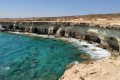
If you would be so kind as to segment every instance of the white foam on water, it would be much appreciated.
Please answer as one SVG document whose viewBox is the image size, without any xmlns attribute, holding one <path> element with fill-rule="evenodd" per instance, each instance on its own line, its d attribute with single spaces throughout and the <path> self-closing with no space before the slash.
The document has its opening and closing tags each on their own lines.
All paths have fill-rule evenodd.
<svg viewBox="0 0 120 80">
<path fill-rule="evenodd" d="M 2 28 L 1 24 L 0 26 L 0 30 Z"/>
<path fill-rule="evenodd" d="M 21 34 L 23 33 L 17 32 L 10 32 L 12 33 Z"/>
<path fill-rule="evenodd" d="M 11 67 L 6 67 L 6 70 L 9 70 L 10 68 Z"/>
<path fill-rule="evenodd" d="M 84 41 L 80 41 L 76 39 L 72 38 L 68 38 L 70 39 L 66 39 L 73 43 L 73 45 L 77 46 L 79 49 L 86 51 L 86 53 L 90 54 L 91 58 L 94 59 L 99 59 L 107 57 L 110 57 L 111 55 L 112 54 L 108 51 L 99 47 L 97 47 L 95 46 L 99 44 L 90 44 Z M 82 46 L 84 45 L 88 47 L 86 47 Z"/>
<path fill-rule="evenodd" d="M 30 33 L 24 32 L 26 33 L 18 32 L 11 32 L 9 33 L 21 34 L 25 35 L 34 36 L 46 38 L 54 38 L 56 37 L 49 35 L 51 36 L 45 35 L 40 35 L 32 33 Z"/>
<path fill-rule="evenodd" d="M 99 44 L 90 44 L 84 41 L 79 41 L 78 39 L 72 38 L 64 38 L 66 37 L 60 38 L 56 38 L 53 36 L 43 35 L 39 35 L 32 33 L 23 33 L 17 32 L 13 32 L 11 33 L 21 34 L 35 36 L 46 38 L 50 38 L 59 39 L 64 41 L 68 41 L 75 46 L 79 48 L 77 49 L 83 50 L 87 53 L 90 54 L 92 60 L 93 59 L 101 59 L 106 57 L 110 57 L 111 55 L 112 54 L 108 51 L 99 47 L 97 47 L 95 46 Z M 88 47 L 86 47 L 82 46 L 84 45 Z"/>
</svg>

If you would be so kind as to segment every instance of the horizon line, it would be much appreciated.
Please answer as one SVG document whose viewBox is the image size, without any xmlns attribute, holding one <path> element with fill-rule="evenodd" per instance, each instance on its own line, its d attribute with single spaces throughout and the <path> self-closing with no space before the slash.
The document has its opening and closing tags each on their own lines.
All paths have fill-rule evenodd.
<svg viewBox="0 0 120 80">
<path fill-rule="evenodd" d="M 120 14 L 120 12 L 116 12 L 118 13 L 103 13 L 97 14 L 95 13 L 91 14 L 87 14 L 75 15 L 69 15 L 57 16 L 46 16 L 38 17 L 40 16 L 32 17 L 15 17 L 11 18 L 13 17 L 7 17 L 9 18 L 5 17 L 1 18 L 0 19 L 14 19 L 27 18 L 51 18 L 64 17 L 76 17 L 74 16 L 78 17 L 76 16 L 82 16 L 95 15 L 103 15 L 116 14 Z"/>
</svg>

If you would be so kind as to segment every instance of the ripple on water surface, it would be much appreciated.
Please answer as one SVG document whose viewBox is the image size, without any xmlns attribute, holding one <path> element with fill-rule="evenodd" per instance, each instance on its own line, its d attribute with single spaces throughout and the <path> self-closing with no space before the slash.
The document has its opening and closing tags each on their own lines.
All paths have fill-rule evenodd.
<svg viewBox="0 0 120 80">
<path fill-rule="evenodd" d="M 82 59 L 80 59 L 80 54 L 84 53 L 85 52 L 81 50 L 81 51 L 79 50 L 74 46 L 68 43 L 63 42 L 62 40 L 46 39 L 44 38 L 30 37 L 16 34 L 0 33 L 0 80 L 57 80 L 63 73 L 67 64 L 68 64 L 74 61 L 82 61 Z"/>
</svg>

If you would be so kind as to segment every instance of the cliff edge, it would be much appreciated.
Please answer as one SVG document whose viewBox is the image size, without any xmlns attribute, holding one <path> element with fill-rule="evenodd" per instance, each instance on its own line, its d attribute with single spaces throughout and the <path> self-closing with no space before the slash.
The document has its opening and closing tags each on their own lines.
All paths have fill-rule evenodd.
<svg viewBox="0 0 120 80">
<path fill-rule="evenodd" d="M 0 18 L 0 23 L 16 23 L 14 24 L 19 23 L 19 24 L 23 23 L 27 23 L 26 24 L 30 23 L 34 24 L 35 23 L 39 23 L 43 24 L 41 23 L 55 24 L 55 23 L 64 25 L 68 26 L 70 25 L 75 26 L 73 25 L 78 26 L 80 25 L 81 26 L 99 27 L 103 28 L 116 29 L 120 29 L 120 13 L 115 13 L 117 14 L 92 14 L 88 15 L 74 16 L 67 16 L 51 17 L 39 17 L 23 18 Z"/>
<path fill-rule="evenodd" d="M 116 58 L 107 58 L 97 61 L 93 61 L 89 63 L 83 63 L 76 65 L 74 65 L 71 69 L 67 69 L 64 74 L 59 80 L 120 80 L 120 57 Z"/>
</svg>

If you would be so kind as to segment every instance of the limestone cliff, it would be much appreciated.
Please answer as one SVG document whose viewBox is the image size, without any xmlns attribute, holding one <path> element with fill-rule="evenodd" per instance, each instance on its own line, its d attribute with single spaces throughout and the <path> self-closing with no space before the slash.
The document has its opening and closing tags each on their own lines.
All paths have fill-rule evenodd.
<svg viewBox="0 0 120 80">
<path fill-rule="evenodd" d="M 115 50 L 120 51 L 119 47 L 120 45 L 120 14 L 106 14 L 102 15 L 97 14 L 99 15 L 91 15 L 75 16 L 59 17 L 49 18 L 51 17 L 41 18 L 29 18 L 23 19 L 25 18 L 11 19 L 0 19 L 0 31 L 10 31 L 27 32 L 34 33 L 39 35 L 40 34 L 55 35 L 57 37 L 70 37 L 79 39 L 83 39 L 89 41 L 96 42 L 102 45 L 102 47 L 106 49 L 111 48 Z"/>
</svg>

